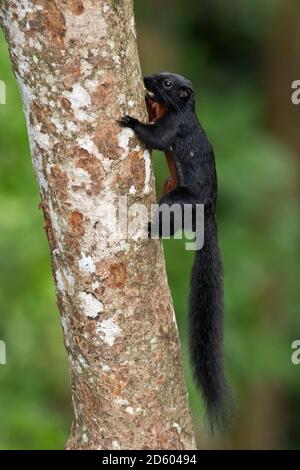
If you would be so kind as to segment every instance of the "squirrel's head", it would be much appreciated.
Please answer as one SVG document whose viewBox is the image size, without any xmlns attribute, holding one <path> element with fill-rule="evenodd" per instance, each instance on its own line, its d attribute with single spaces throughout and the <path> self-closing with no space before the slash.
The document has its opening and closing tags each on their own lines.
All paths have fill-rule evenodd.
<svg viewBox="0 0 300 470">
<path fill-rule="evenodd" d="M 147 90 L 147 98 L 153 102 L 162 103 L 169 109 L 175 111 L 179 111 L 187 108 L 194 109 L 194 92 L 192 82 L 182 76 L 173 73 L 163 72 L 164 73 L 155 74 L 150 76 L 144 77 L 144 83 Z"/>
</svg>

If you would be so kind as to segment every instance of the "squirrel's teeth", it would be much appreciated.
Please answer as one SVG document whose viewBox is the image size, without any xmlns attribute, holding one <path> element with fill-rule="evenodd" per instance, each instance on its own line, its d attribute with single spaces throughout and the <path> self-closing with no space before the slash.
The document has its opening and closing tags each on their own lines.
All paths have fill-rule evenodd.
<svg viewBox="0 0 300 470">
<path fill-rule="evenodd" d="M 153 92 L 149 91 L 148 90 L 148 95 L 150 98 L 154 98 L 155 96 L 155 94 Z"/>
</svg>

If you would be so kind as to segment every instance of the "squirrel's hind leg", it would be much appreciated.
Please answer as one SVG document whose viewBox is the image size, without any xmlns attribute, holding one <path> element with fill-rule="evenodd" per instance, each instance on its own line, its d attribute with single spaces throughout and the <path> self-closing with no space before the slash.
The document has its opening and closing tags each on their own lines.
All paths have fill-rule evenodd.
<svg viewBox="0 0 300 470">
<path fill-rule="evenodd" d="M 166 194 L 160 199 L 158 208 L 154 216 L 153 221 L 148 224 L 148 234 L 149 238 L 156 237 L 158 236 L 168 238 L 174 235 L 179 230 L 183 228 L 184 220 L 184 208 L 185 204 L 193 204 L 193 198 L 187 189 L 183 187 L 179 187 Z"/>
</svg>

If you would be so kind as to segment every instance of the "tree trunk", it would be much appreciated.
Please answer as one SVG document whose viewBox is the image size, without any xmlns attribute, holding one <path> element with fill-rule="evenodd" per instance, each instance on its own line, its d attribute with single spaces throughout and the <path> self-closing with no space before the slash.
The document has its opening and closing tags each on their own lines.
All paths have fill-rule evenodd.
<svg viewBox="0 0 300 470">
<path fill-rule="evenodd" d="M 137 202 L 150 206 L 155 197 L 149 152 L 135 138 L 131 130 L 120 128 L 115 120 L 127 111 L 140 118 L 146 118 L 140 69 L 137 52 L 132 0 L 23 0 L 1 1 L 1 21 L 8 43 L 13 68 L 22 94 L 30 141 L 33 163 L 41 193 L 41 200 L 52 257 L 52 264 L 71 377 L 74 418 L 67 449 L 194 449 L 193 433 L 181 363 L 179 343 L 160 241 L 143 239 L 139 233 L 135 240 L 121 240 L 116 238 L 109 208 L 113 205 L 118 207 L 120 196 L 128 196 L 128 205 Z"/>
</svg>

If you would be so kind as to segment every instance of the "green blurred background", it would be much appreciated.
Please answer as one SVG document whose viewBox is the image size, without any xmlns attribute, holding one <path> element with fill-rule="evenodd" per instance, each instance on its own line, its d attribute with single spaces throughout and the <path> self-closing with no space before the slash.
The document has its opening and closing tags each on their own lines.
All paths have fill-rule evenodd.
<svg viewBox="0 0 300 470">
<path fill-rule="evenodd" d="M 299 77 L 300 3 L 296 0 L 226 0 L 140 0 L 135 2 L 140 58 L 144 74 L 167 70 L 180 73 L 192 79 L 196 88 L 198 114 L 215 149 L 219 181 L 218 219 L 224 270 L 226 317 L 225 349 L 228 374 L 235 391 L 238 406 L 232 431 L 227 435 L 208 439 L 204 428 L 201 401 L 192 382 L 186 351 L 186 316 L 189 276 L 194 253 L 185 251 L 181 241 L 164 241 L 168 273 L 183 345 L 185 369 L 200 448 L 300 448 L 300 368 L 291 363 L 291 341 L 300 338 L 300 300 L 299 195 L 300 165 L 299 108 L 291 104 L 291 83 Z M 4 38 L 0 33 L 0 79 L 7 84 L 7 106 L 0 105 L 0 264 L 0 338 L 7 343 L 7 365 L 0 365 L 0 449 L 48 449 L 63 448 L 71 423 L 70 392 L 66 360 L 50 269 L 48 246 L 44 232 L 37 185 L 34 181 L 21 102 L 9 62 Z M 163 157 L 155 153 L 154 158 L 158 192 L 167 173 Z"/>
</svg>

